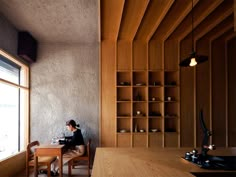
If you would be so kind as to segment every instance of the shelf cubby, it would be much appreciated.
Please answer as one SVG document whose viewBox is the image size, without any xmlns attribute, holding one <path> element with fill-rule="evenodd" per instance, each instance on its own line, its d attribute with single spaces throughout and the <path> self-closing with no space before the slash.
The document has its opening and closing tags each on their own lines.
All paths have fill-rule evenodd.
<svg viewBox="0 0 236 177">
<path fill-rule="evenodd" d="M 149 78 L 149 86 L 163 86 L 163 72 L 159 71 L 149 71 L 148 80 Z"/>
<path fill-rule="evenodd" d="M 165 116 L 164 123 L 164 131 L 167 132 L 177 132 L 178 130 L 178 125 L 177 118 L 173 117 L 170 117 L 166 118 Z"/>
<path fill-rule="evenodd" d="M 149 97 L 149 101 L 155 102 L 159 102 L 163 101 L 163 97 L 164 93 L 163 87 L 159 87 L 155 86 L 156 87 L 149 87 L 148 90 Z"/>
<path fill-rule="evenodd" d="M 165 102 L 165 117 L 178 117 L 178 103 L 176 102 Z"/>
<path fill-rule="evenodd" d="M 117 132 L 120 133 L 130 133 L 131 131 L 131 119 L 129 118 L 117 118 Z"/>
<path fill-rule="evenodd" d="M 158 117 L 163 116 L 163 111 L 162 113 L 163 107 L 163 103 L 155 102 L 149 102 L 148 111 L 149 109 L 148 114 L 148 116 L 154 117 Z"/>
<path fill-rule="evenodd" d="M 131 84 L 131 73 L 127 71 L 120 71 L 118 72 L 117 73 L 117 86 L 130 86 Z"/>
<path fill-rule="evenodd" d="M 179 88 L 176 86 L 169 86 L 165 87 L 164 94 L 165 92 L 165 99 L 164 97 L 165 101 L 178 101 L 179 99 Z"/>
<path fill-rule="evenodd" d="M 146 86 L 147 84 L 147 73 L 144 71 L 134 71 L 133 74 L 133 86 Z"/>
<path fill-rule="evenodd" d="M 120 117 L 130 117 L 131 115 L 131 103 L 123 102 L 118 102 L 117 105 L 117 116 Z"/>
<path fill-rule="evenodd" d="M 167 86 L 178 86 L 179 84 L 178 79 L 179 81 L 178 77 L 179 77 L 178 71 L 165 71 L 164 78 L 164 85 Z"/>
<path fill-rule="evenodd" d="M 122 102 L 120 101 L 125 101 L 123 102 L 128 101 L 126 102 L 130 101 L 131 101 L 131 88 L 129 87 L 120 87 L 118 88 L 117 89 L 117 101 Z"/>
<path fill-rule="evenodd" d="M 137 117 L 133 119 L 133 123 L 132 130 L 133 128 L 133 133 L 146 133 L 147 131 L 147 119 L 145 118 Z M 143 132 L 140 132 L 140 130 L 143 130 Z"/>
<path fill-rule="evenodd" d="M 133 116 L 136 117 L 145 117 L 147 114 L 146 106 L 146 102 L 134 102 L 133 105 Z"/>
<path fill-rule="evenodd" d="M 147 101 L 147 94 L 146 91 L 147 93 L 147 88 L 146 87 L 142 87 L 138 86 L 140 87 L 133 87 L 133 101 Z"/>
<path fill-rule="evenodd" d="M 149 118 L 148 121 L 148 125 L 149 133 L 158 133 L 162 132 L 162 118 Z"/>
</svg>

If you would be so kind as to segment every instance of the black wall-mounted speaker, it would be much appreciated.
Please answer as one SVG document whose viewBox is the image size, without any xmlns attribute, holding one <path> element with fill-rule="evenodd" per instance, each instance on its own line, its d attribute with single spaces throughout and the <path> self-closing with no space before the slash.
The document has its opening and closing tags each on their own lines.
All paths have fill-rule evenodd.
<svg viewBox="0 0 236 177">
<path fill-rule="evenodd" d="M 22 31 L 18 32 L 18 47 L 17 52 L 18 56 L 19 56 L 27 61 L 31 63 L 34 62 L 36 62 L 37 52 L 37 44 L 38 46 L 36 39 L 29 33 L 25 31 Z"/>
</svg>

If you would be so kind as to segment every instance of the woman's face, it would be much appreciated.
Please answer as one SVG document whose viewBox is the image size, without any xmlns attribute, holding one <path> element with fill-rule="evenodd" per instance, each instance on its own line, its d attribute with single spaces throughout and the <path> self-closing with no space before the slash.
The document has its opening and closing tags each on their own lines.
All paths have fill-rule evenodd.
<svg viewBox="0 0 236 177">
<path fill-rule="evenodd" d="M 72 126 L 70 125 L 68 125 L 66 126 L 69 131 L 72 131 Z"/>
</svg>

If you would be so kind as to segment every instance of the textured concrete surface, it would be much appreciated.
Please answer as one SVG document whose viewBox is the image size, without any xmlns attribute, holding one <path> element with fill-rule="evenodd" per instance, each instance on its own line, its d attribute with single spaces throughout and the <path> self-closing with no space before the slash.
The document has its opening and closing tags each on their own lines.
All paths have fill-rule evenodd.
<svg viewBox="0 0 236 177">
<path fill-rule="evenodd" d="M 87 45 L 75 45 L 53 44 L 44 44 L 39 46 L 39 55 L 36 63 L 31 66 L 31 113 L 30 111 L 31 119 L 31 141 L 36 139 L 43 143 L 50 142 L 53 137 L 61 136 L 63 132 L 70 133 L 66 131 L 65 122 L 70 119 L 73 119 L 81 125 L 82 132 L 85 138 L 85 142 L 88 138 L 92 138 L 92 146 L 93 148 L 98 145 L 99 139 L 99 80 L 99 43 L 95 44 Z"/>
<path fill-rule="evenodd" d="M 16 55 L 17 53 L 17 32 L 18 32 L 16 28 L 0 13 L 0 48 L 1 48 L 9 53 L 13 55 Z"/>
<path fill-rule="evenodd" d="M 99 39 L 98 23 L 99 19 L 99 1 L 97 0 L 9 0 L 1 0 L 0 10 L 11 23 L 15 25 L 17 29 L 22 30 L 26 30 L 30 32 L 38 41 L 46 43 L 50 42 L 75 43 L 93 43 L 98 41 Z"/>
</svg>

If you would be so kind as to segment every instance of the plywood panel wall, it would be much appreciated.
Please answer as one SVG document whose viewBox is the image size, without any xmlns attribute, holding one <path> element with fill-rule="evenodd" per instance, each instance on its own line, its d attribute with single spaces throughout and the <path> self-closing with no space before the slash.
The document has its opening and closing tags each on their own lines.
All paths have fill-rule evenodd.
<svg viewBox="0 0 236 177">
<path fill-rule="evenodd" d="M 224 147 L 226 144 L 226 89 L 225 85 L 226 81 L 225 60 L 225 45 L 224 40 L 220 39 L 216 39 L 218 40 L 213 41 L 212 46 L 212 130 L 213 134 L 212 139 L 212 143 L 217 145 L 218 146 Z"/>
<path fill-rule="evenodd" d="M 117 70 L 131 70 L 132 66 L 132 43 L 131 41 L 119 40 L 117 43 Z"/>
<path fill-rule="evenodd" d="M 197 66 L 196 69 L 196 144 L 197 146 L 201 146 L 202 140 L 203 139 L 202 135 L 202 130 L 200 126 L 199 115 L 201 110 L 203 111 L 204 119 L 207 127 L 210 128 L 211 117 L 210 116 L 210 97 L 211 99 L 210 90 L 210 61 L 209 40 L 204 39 L 197 41 L 197 50 L 196 48 L 197 53 L 203 55 L 208 56 L 208 61 Z"/>
<path fill-rule="evenodd" d="M 100 135 L 101 133 L 101 145 L 104 146 L 115 146 L 115 136 L 116 128 L 115 119 L 116 107 L 114 103 L 115 103 L 116 98 L 115 97 L 116 93 L 115 84 L 116 86 L 115 79 L 115 75 L 116 65 L 115 61 L 116 55 L 116 42 L 111 41 L 107 41 L 103 40 L 101 46 L 101 119 L 100 121 L 101 129 Z"/>
<path fill-rule="evenodd" d="M 159 70 L 163 69 L 163 41 L 157 40 L 150 40 L 149 45 L 149 59 L 148 68 L 151 70 Z"/>
<path fill-rule="evenodd" d="M 235 128 L 236 122 L 236 113 L 235 109 L 236 101 L 236 94 L 235 90 L 236 86 L 235 78 L 236 72 L 235 68 L 236 64 L 235 56 L 236 54 L 236 37 L 233 37 L 227 44 L 228 48 L 227 52 L 228 60 L 228 65 L 227 63 L 228 69 L 228 145 L 231 147 L 235 147 L 236 145 L 235 136 L 236 138 L 236 132 Z"/>
</svg>

